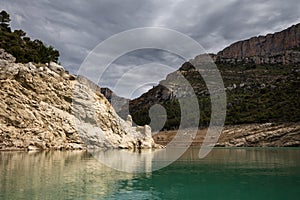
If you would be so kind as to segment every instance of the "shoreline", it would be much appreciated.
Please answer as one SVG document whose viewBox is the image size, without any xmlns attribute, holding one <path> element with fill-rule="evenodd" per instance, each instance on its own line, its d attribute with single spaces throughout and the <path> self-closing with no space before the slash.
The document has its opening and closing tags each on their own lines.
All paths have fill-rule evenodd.
<svg viewBox="0 0 300 200">
<path fill-rule="evenodd" d="M 218 141 L 214 146 L 214 147 L 234 148 L 238 147 L 245 148 L 247 147 L 252 148 L 269 148 L 280 147 L 285 148 L 296 147 L 300 147 L 300 122 L 293 123 L 275 123 L 253 124 L 233 125 L 229 125 L 224 127 Z M 32 148 L 28 147 L 26 148 L 10 147 L 8 148 L 0 148 L 0 152 L 29 152 L 52 151 L 87 151 L 88 149 L 84 147 L 82 148 L 59 148 L 61 149 L 53 148 L 48 148 L 44 149 Z M 166 146 L 175 136 L 177 132 L 175 129 L 170 131 L 161 131 L 153 136 L 155 143 L 161 145 Z M 196 137 L 193 140 L 191 147 L 202 146 L 205 137 L 207 132 L 207 128 L 202 128 L 198 130 Z M 182 144 L 178 143 L 173 146 L 177 148 L 184 147 Z"/>
<path fill-rule="evenodd" d="M 217 142 L 214 147 L 300 147 L 300 122 L 292 122 L 290 123 L 274 123 L 252 124 L 232 125 L 228 125 L 224 127 L 220 136 Z M 176 130 L 172 131 L 161 131 L 153 136 L 154 141 L 158 144 L 165 145 L 169 143 L 173 139 L 177 132 Z M 191 145 L 192 146 L 198 146 L 202 145 L 202 144 L 207 132 L 207 128 L 203 128 L 198 130 L 198 132 Z"/>
</svg>

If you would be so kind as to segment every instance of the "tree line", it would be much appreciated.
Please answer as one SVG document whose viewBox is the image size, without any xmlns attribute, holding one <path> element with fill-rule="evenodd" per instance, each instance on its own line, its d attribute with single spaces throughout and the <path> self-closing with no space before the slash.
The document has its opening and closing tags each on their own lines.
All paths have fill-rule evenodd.
<svg viewBox="0 0 300 200">
<path fill-rule="evenodd" d="M 57 63 L 60 55 L 58 50 L 51 46 L 46 45 L 41 41 L 37 39 L 31 41 L 30 37 L 26 36 L 26 32 L 22 30 L 16 30 L 12 31 L 10 27 L 10 21 L 11 23 L 10 15 L 6 11 L 2 10 L 0 13 L 0 48 L 4 49 L 7 52 L 11 54 L 16 58 L 16 62 L 23 63 L 31 62 L 38 63 L 48 63 L 52 61 Z"/>
</svg>

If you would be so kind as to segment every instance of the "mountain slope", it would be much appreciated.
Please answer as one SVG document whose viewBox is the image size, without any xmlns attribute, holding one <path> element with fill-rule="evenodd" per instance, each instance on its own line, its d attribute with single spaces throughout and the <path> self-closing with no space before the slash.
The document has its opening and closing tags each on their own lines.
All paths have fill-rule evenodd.
<svg viewBox="0 0 300 200">
<path fill-rule="evenodd" d="M 300 51 L 300 24 L 298 24 L 278 33 L 256 37 L 243 41 L 235 43 L 221 51 L 216 55 L 211 55 L 216 62 L 223 79 L 227 95 L 227 113 L 226 124 L 260 123 L 269 122 L 295 122 L 300 121 L 300 69 L 299 65 Z M 200 65 L 202 61 L 202 56 L 198 56 L 189 62 L 183 64 L 180 69 L 170 74 L 157 86 L 145 93 L 140 97 L 129 102 L 130 113 L 136 123 L 141 125 L 150 123 L 149 110 L 154 104 L 159 104 L 165 107 L 168 119 L 163 129 L 178 129 L 180 122 L 180 106 L 173 94 L 186 89 L 176 82 L 178 76 L 184 76 L 190 83 L 198 97 L 200 112 L 200 126 L 207 126 L 210 120 L 210 100 L 208 91 L 204 82 L 199 72 L 194 66 Z M 169 89 L 162 85 L 169 86 Z"/>
</svg>

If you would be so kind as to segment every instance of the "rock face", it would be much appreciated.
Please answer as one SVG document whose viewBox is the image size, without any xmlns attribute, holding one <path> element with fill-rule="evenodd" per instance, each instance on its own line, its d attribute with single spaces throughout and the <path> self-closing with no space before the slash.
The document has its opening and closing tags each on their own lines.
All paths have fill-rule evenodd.
<svg viewBox="0 0 300 200">
<path fill-rule="evenodd" d="M 5 63 L 10 62 L 15 62 L 16 60 L 16 58 L 12 56 L 12 55 L 7 53 L 2 49 L 0 49 L 0 58 L 2 61 L 3 62 L 7 62 Z"/>
<path fill-rule="evenodd" d="M 266 123 L 264 124 L 257 124 L 243 125 L 229 126 L 224 129 L 220 138 L 216 146 L 235 147 L 300 147 L 300 123 L 292 123 L 280 124 Z"/>
<path fill-rule="evenodd" d="M 215 56 L 216 61 L 236 63 L 234 62 L 253 62 L 257 64 L 263 64 L 261 63 L 272 64 L 300 64 L 300 24 L 292 26 L 289 28 L 280 32 L 275 33 L 264 36 L 253 37 L 247 40 L 237 42 L 231 45 L 218 53 L 216 57 Z"/>
<path fill-rule="evenodd" d="M 274 123 L 265 123 L 263 124 L 245 124 L 241 125 L 225 126 L 215 146 L 220 147 L 300 147 L 300 123 L 282 123 L 278 124 Z M 175 136 L 178 133 L 175 131 L 167 131 L 163 132 L 160 132 L 154 136 L 154 140 L 158 143 L 164 145 L 168 144 Z M 192 146 L 196 146 L 207 145 L 203 142 L 207 133 L 207 129 L 202 129 L 198 131 L 198 132 L 192 143 Z M 180 143 L 174 144 L 180 146 Z"/>
<path fill-rule="evenodd" d="M 27 150 L 48 149 L 72 149 L 95 148 L 149 148 L 158 147 L 154 142 L 151 136 L 151 129 L 149 137 L 149 127 L 145 126 L 143 130 L 137 128 L 132 126 L 132 122 L 126 122 L 119 117 L 104 96 L 102 95 L 98 86 L 91 87 L 91 83 L 83 78 L 78 79 L 74 76 L 69 74 L 60 66 L 54 63 L 49 66 L 45 65 L 35 65 L 31 63 L 25 64 L 15 63 L 15 58 L 0 49 L 0 150 L 29 149 Z"/>
</svg>

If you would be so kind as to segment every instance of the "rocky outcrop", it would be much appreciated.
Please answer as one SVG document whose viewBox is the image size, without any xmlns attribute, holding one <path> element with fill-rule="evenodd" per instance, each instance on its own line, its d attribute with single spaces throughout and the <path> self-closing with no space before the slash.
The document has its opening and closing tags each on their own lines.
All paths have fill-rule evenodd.
<svg viewBox="0 0 300 200">
<path fill-rule="evenodd" d="M 0 150 L 13 150 L 17 149 L 24 150 L 53 149 L 73 149 L 96 148 L 151 148 L 158 147 L 154 142 L 151 136 L 151 129 L 147 126 L 142 128 L 138 127 L 132 127 L 132 120 L 125 121 L 119 117 L 106 99 L 101 93 L 99 86 L 93 85 L 87 80 L 70 75 L 63 67 L 54 63 L 47 65 L 40 64 L 40 65 L 29 63 L 25 64 L 15 63 L 15 59 L 10 55 L 0 49 Z"/>
<path fill-rule="evenodd" d="M 0 49 L 0 58 L 2 63 L 1 64 L 5 63 L 7 64 L 9 62 L 15 62 L 16 60 L 17 59 L 10 54 L 6 52 L 2 49 Z"/>
<path fill-rule="evenodd" d="M 279 124 L 273 123 L 265 123 L 263 124 L 247 124 L 241 125 L 225 126 L 215 146 L 218 147 L 300 147 L 300 123 L 283 123 Z M 167 145 L 174 138 L 178 131 L 164 131 L 160 132 L 154 136 L 154 140 L 158 143 L 163 145 Z M 207 145 L 203 142 L 207 133 L 207 129 L 201 129 L 193 139 L 192 146 L 196 146 Z M 174 144 L 179 146 L 182 144 L 179 142 Z"/>
<path fill-rule="evenodd" d="M 247 63 L 252 62 L 258 64 L 266 63 L 267 64 L 300 64 L 300 24 L 292 26 L 289 28 L 280 32 L 275 33 L 264 36 L 253 37 L 247 40 L 237 42 L 231 45 L 218 53 L 214 58 L 216 61 L 223 62 L 228 62 L 232 63 L 241 62 Z"/>
<path fill-rule="evenodd" d="M 220 138 L 216 146 L 235 147 L 300 147 L 300 124 L 298 123 L 275 124 L 271 123 L 266 123 L 264 124 L 257 124 L 243 125 L 229 126 L 224 129 Z"/>
</svg>

